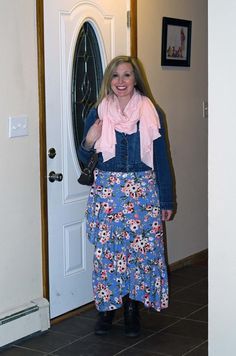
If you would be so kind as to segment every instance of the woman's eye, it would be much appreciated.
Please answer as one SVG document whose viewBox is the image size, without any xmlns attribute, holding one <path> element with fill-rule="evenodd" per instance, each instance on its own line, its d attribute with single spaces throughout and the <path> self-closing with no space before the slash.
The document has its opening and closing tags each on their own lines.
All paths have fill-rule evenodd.
<svg viewBox="0 0 236 356">
<path fill-rule="evenodd" d="M 125 73 L 121 75 L 120 75 L 117 73 L 113 73 L 112 75 L 112 79 L 118 79 L 118 77 L 121 81 L 122 79 L 124 80 L 128 79 L 127 80 L 131 78 L 132 73 Z"/>
</svg>

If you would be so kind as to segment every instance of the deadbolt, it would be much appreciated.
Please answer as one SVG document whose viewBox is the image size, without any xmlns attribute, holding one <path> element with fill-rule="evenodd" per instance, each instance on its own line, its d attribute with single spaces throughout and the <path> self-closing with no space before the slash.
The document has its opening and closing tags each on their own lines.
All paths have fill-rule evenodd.
<svg viewBox="0 0 236 356">
<path fill-rule="evenodd" d="M 48 156 L 51 160 L 52 159 L 56 156 L 56 152 L 55 148 L 50 148 L 48 151 Z"/>
<path fill-rule="evenodd" d="M 49 174 L 48 178 L 50 182 L 54 182 L 56 181 L 61 182 L 63 179 L 63 174 L 61 173 L 56 173 L 53 171 L 52 170 Z"/>
</svg>

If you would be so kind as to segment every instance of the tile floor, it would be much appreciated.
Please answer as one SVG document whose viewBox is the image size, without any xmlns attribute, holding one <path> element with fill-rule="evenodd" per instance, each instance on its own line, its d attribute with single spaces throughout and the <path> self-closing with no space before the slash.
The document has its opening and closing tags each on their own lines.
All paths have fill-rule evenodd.
<svg viewBox="0 0 236 356">
<path fill-rule="evenodd" d="M 166 356 L 204 356 L 208 355 L 208 328 L 207 315 L 208 291 L 207 264 L 199 264 L 184 267 L 175 271 L 170 273 L 170 305 L 168 309 L 159 313 L 145 309 L 141 309 L 141 313 L 142 332 L 140 338 L 128 338 L 124 335 L 122 322 L 122 310 L 120 310 L 117 316 L 112 330 L 110 334 L 105 336 L 95 336 L 93 332 L 94 323 L 96 318 L 96 312 L 94 308 L 85 312 L 81 312 L 77 315 L 52 326 L 50 330 L 45 333 L 20 341 L 10 347 L 0 350 L 0 356 L 44 356 L 48 355 L 61 356 L 151 356 L 159 355 Z"/>
</svg>

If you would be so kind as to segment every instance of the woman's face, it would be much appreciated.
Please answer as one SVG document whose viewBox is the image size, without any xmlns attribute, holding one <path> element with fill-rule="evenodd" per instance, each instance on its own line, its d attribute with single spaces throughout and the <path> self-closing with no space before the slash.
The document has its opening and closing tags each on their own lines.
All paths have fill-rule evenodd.
<svg viewBox="0 0 236 356">
<path fill-rule="evenodd" d="M 134 87 L 136 83 L 132 65 L 129 63 L 120 63 L 116 68 L 113 73 L 111 81 L 111 88 L 112 90 L 118 98 L 125 98 L 128 100 L 132 97 L 134 89 Z"/>
</svg>

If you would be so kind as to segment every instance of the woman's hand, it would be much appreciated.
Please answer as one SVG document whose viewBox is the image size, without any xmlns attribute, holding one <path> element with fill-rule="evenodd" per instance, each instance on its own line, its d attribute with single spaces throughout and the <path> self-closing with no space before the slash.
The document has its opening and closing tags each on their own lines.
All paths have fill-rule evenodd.
<svg viewBox="0 0 236 356">
<path fill-rule="evenodd" d="M 102 131 L 102 120 L 98 119 L 97 119 L 94 124 L 90 127 L 86 136 L 85 145 L 86 148 L 92 148 L 97 140 L 100 138 Z"/>
<path fill-rule="evenodd" d="M 162 212 L 162 221 L 169 221 L 173 213 L 173 211 L 171 210 L 163 209 Z"/>
</svg>

